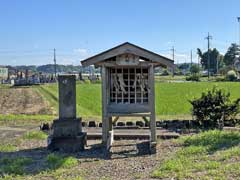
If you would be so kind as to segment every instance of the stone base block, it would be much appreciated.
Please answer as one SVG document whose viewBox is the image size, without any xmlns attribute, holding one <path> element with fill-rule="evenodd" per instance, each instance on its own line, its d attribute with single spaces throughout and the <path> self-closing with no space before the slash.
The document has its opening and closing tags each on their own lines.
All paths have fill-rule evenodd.
<svg viewBox="0 0 240 180">
<path fill-rule="evenodd" d="M 80 134 L 74 137 L 57 137 L 49 136 L 48 139 L 48 149 L 54 151 L 60 151 L 69 153 L 83 151 L 86 144 L 87 138 L 87 134 L 85 133 L 80 133 Z"/>
<path fill-rule="evenodd" d="M 156 154 L 157 152 L 157 143 L 155 142 L 149 142 L 150 154 Z"/>
<path fill-rule="evenodd" d="M 82 130 L 81 118 L 78 118 L 74 119 L 58 119 L 53 121 L 52 130 L 51 136 L 52 135 L 54 137 L 76 137 Z"/>
</svg>

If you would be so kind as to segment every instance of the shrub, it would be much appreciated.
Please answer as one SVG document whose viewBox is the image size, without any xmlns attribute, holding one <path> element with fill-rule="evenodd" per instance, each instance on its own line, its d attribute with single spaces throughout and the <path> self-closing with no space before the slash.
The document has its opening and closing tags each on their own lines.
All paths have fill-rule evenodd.
<svg viewBox="0 0 240 180">
<path fill-rule="evenodd" d="M 216 79 L 216 82 L 223 82 L 227 80 L 223 77 L 216 77 L 215 81 Z"/>
<path fill-rule="evenodd" d="M 228 70 L 226 77 L 225 76 L 226 80 L 230 81 L 234 81 L 237 80 L 237 75 L 235 71 L 234 70 L 230 70 L 229 72 Z"/>
<path fill-rule="evenodd" d="M 169 71 L 166 69 L 164 69 L 161 75 L 163 76 L 167 76 L 170 75 Z"/>
<path fill-rule="evenodd" d="M 183 73 L 180 69 L 176 68 L 174 72 L 174 75 L 183 75 Z"/>
<path fill-rule="evenodd" d="M 194 65 L 191 66 L 190 71 L 192 74 L 196 74 L 200 72 L 199 66 L 194 64 Z"/>
<path fill-rule="evenodd" d="M 194 74 L 190 76 L 187 76 L 186 79 L 188 81 L 200 81 L 200 79 L 199 75 L 195 74 Z"/>
<path fill-rule="evenodd" d="M 226 94 L 223 90 L 219 90 L 214 87 L 211 91 L 210 89 L 207 93 L 202 93 L 201 97 L 198 99 L 194 99 L 196 100 L 189 101 L 192 105 L 193 106 L 192 110 L 192 114 L 201 125 L 204 126 L 204 122 L 207 121 L 209 122 L 208 127 L 209 128 L 217 128 L 222 129 L 224 124 L 224 120 L 235 120 L 236 116 L 239 111 L 240 98 L 233 102 L 230 101 L 230 93 Z"/>
<path fill-rule="evenodd" d="M 230 71 L 232 68 L 232 66 L 226 66 L 224 67 L 219 69 L 219 73 L 223 75 L 226 75 L 228 71 Z"/>
</svg>

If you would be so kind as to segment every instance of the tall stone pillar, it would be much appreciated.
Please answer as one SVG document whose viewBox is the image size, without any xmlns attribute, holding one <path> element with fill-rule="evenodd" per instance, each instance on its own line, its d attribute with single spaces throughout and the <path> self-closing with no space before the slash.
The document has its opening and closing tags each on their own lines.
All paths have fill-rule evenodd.
<svg viewBox="0 0 240 180">
<path fill-rule="evenodd" d="M 62 75 L 58 77 L 59 99 L 59 119 L 54 120 L 53 123 L 52 127 L 52 131 L 48 139 L 48 148 L 51 150 L 58 150 L 68 152 L 76 152 L 82 150 L 84 150 L 84 146 L 86 143 L 86 133 L 82 133 L 81 118 L 76 118 L 76 84 L 75 75 Z"/>
</svg>

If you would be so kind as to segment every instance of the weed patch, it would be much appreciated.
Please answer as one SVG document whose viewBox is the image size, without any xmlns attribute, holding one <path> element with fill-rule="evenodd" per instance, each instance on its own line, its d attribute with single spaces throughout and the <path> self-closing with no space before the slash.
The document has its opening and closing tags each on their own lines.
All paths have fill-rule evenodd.
<svg viewBox="0 0 240 180">
<path fill-rule="evenodd" d="M 16 146 L 15 146 L 11 144 L 1 144 L 0 147 L 0 152 L 12 152 L 16 150 Z"/>
<path fill-rule="evenodd" d="M 76 166 L 78 164 L 78 160 L 74 157 L 71 156 L 67 157 L 66 157 L 52 153 L 47 156 L 47 162 L 50 169 L 56 169 L 61 167 L 66 168 L 70 168 Z"/>
<path fill-rule="evenodd" d="M 32 163 L 32 159 L 30 158 L 20 157 L 16 157 L 18 158 L 4 158 L 0 160 L 0 174 L 6 174 L 21 175 L 25 173 L 24 169 L 25 171 L 26 166 Z"/>
<path fill-rule="evenodd" d="M 26 132 L 28 133 L 24 134 L 23 138 L 25 139 L 29 139 L 29 140 L 33 139 L 40 140 L 45 140 L 47 138 L 47 134 L 43 133 L 45 132 L 39 131 L 29 131 L 31 132 Z"/>
<path fill-rule="evenodd" d="M 170 177 L 180 179 L 186 179 L 188 178 L 193 179 L 202 175 L 203 177 L 211 179 L 213 178 L 228 179 L 238 177 L 240 168 L 239 160 L 240 152 L 240 132 L 231 132 L 214 130 L 201 133 L 193 136 L 183 137 L 178 140 L 176 140 L 181 146 L 178 151 L 169 158 L 164 161 L 157 169 L 152 172 L 152 177 L 163 178 L 168 178 Z"/>
</svg>

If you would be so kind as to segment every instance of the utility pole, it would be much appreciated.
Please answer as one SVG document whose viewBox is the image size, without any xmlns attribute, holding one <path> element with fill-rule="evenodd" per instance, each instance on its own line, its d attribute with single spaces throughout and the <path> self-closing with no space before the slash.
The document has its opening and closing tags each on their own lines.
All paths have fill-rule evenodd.
<svg viewBox="0 0 240 180">
<path fill-rule="evenodd" d="M 192 62 L 192 49 L 190 52 L 190 70 L 189 68 L 191 75 L 192 73 L 191 74 Z"/>
<path fill-rule="evenodd" d="M 237 17 L 237 18 L 239 25 L 239 44 L 238 44 L 240 47 L 240 17 Z"/>
<path fill-rule="evenodd" d="M 54 68 L 55 78 L 56 80 L 56 73 L 57 75 L 56 70 L 56 49 L 54 47 Z"/>
<path fill-rule="evenodd" d="M 173 64 L 175 60 L 175 49 L 173 45 L 171 50 L 170 48 L 171 52 L 172 50 L 172 54 Z M 174 67 L 173 69 L 173 78 L 174 76 Z"/>
<path fill-rule="evenodd" d="M 172 52 L 172 58 L 174 62 L 175 59 L 175 52 L 174 45 L 171 50 Z"/>
<path fill-rule="evenodd" d="M 200 56 L 198 54 L 198 65 L 199 73 L 197 74 L 200 74 Z"/>
<path fill-rule="evenodd" d="M 217 59 L 217 63 L 216 66 L 217 64 L 216 70 L 217 68 L 217 76 L 218 74 L 219 65 L 220 57 L 218 54 Z"/>
<path fill-rule="evenodd" d="M 192 59 L 192 49 L 190 54 L 191 64 L 191 68 L 192 66 L 192 62 L 193 64 Z"/>
<path fill-rule="evenodd" d="M 208 36 L 204 39 L 207 39 L 208 43 L 208 64 L 207 62 L 208 66 L 208 79 L 209 81 L 210 73 L 210 40 L 212 39 L 212 35 L 211 37 L 208 31 Z"/>
</svg>

